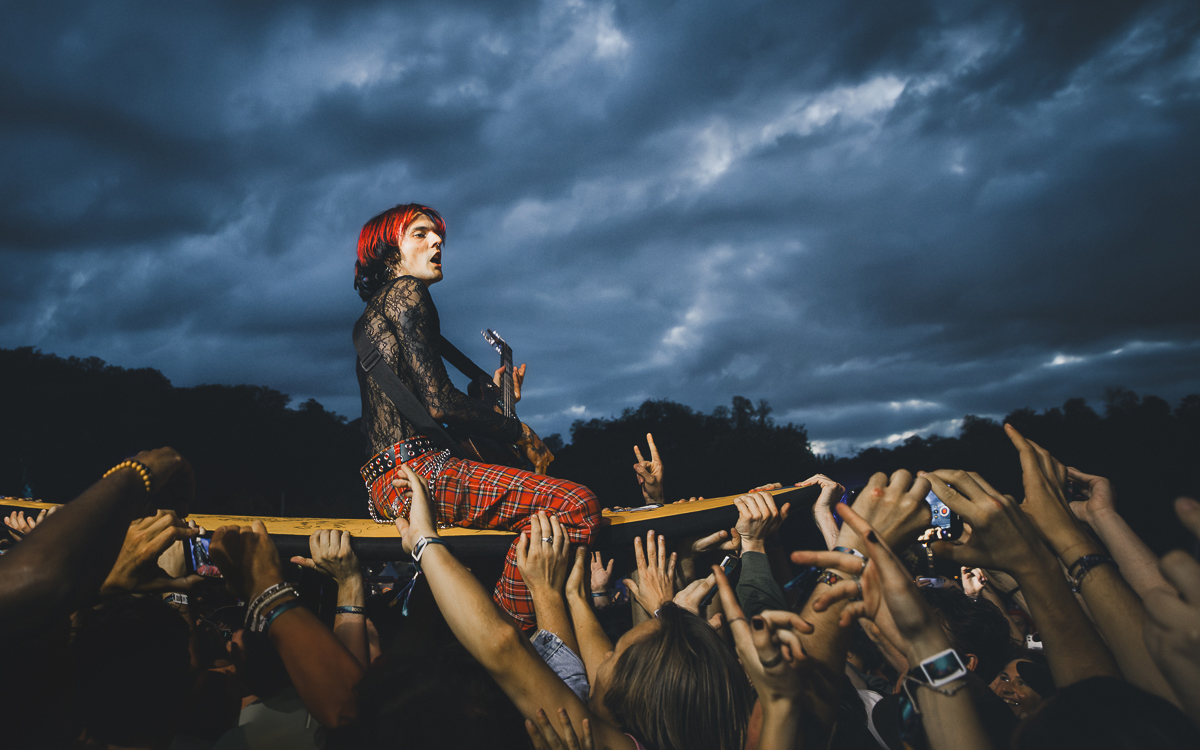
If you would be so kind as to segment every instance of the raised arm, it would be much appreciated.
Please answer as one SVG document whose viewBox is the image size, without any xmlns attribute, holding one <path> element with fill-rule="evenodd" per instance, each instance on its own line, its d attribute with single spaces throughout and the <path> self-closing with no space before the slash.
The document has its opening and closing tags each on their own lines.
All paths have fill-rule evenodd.
<svg viewBox="0 0 1200 750">
<path fill-rule="evenodd" d="M 365 608 L 366 598 L 361 565 L 351 546 L 351 533 L 339 530 L 321 529 L 312 534 L 309 541 L 311 558 L 299 556 L 291 558 L 291 562 L 317 571 L 333 579 L 338 587 L 333 629 L 335 636 L 359 661 L 365 668 L 370 665 L 369 646 Z"/>
<path fill-rule="evenodd" d="M 566 598 L 579 649 L 578 653 L 585 666 L 590 684 L 595 684 L 596 672 L 608 653 L 613 650 L 613 645 L 598 620 L 589 601 L 588 565 L 586 548 L 581 546 L 576 549 L 574 563 L 566 585 Z M 612 564 L 610 560 L 609 573 Z"/>
<path fill-rule="evenodd" d="M 777 531 L 787 517 L 791 506 L 787 503 L 777 509 L 772 494 L 764 491 L 746 494 L 734 499 L 739 512 L 739 518 L 735 527 L 741 542 L 741 573 L 735 590 L 745 612 L 752 616 L 765 609 L 780 610 L 786 609 L 783 592 L 774 578 L 766 554 L 766 539 Z"/>
<path fill-rule="evenodd" d="M 1177 698 L 1149 655 L 1142 638 L 1146 615 L 1143 603 L 1126 582 L 1101 545 L 1097 544 L 1080 526 L 1069 509 L 1063 490 L 1067 476 L 1067 469 L 1044 449 L 1025 438 L 1011 425 L 1006 425 L 1006 431 L 1020 455 L 1026 496 L 1022 506 L 1065 567 L 1075 578 L 1078 589 L 1099 631 L 1111 649 L 1125 678 L 1138 687 L 1174 702 Z M 1095 564 L 1096 559 L 1110 561 Z"/>
<path fill-rule="evenodd" d="M 351 721 L 356 712 L 354 689 L 364 673 L 363 666 L 319 619 L 303 606 L 298 606 L 293 595 L 287 594 L 263 607 L 262 615 L 270 619 L 266 632 L 281 657 L 290 678 L 306 708 L 322 726 L 335 727 Z M 279 554 L 262 521 L 257 520 L 247 527 L 228 526 L 219 528 L 214 532 L 210 548 L 213 560 L 220 569 L 228 587 L 235 595 L 252 602 L 268 589 L 284 582 Z"/>
<path fill-rule="evenodd" d="M 568 613 L 564 590 L 572 559 L 569 541 L 557 517 L 539 512 L 530 517 L 530 527 L 518 538 L 515 563 L 533 598 L 535 618 L 538 628 L 552 633 L 574 652 L 580 652 Z"/>
<path fill-rule="evenodd" d="M 939 470 L 924 475 L 931 479 L 933 491 L 952 510 L 971 526 L 972 532 L 966 543 L 938 541 L 933 544 L 936 553 L 964 566 L 1002 570 L 1012 576 L 1021 587 L 1045 645 L 1045 651 L 1056 685 L 1061 688 L 1090 677 L 1101 676 L 1120 677 L 1119 672 L 1111 654 L 1071 593 L 1061 573 L 1058 562 L 1043 543 L 1034 525 L 1014 500 L 997 492 L 981 476 L 963 471 Z"/>
<path fill-rule="evenodd" d="M 796 484 L 797 488 L 814 484 L 819 484 L 821 488 L 820 494 L 812 507 L 812 512 L 814 520 L 822 534 L 828 549 L 833 549 L 837 544 L 839 528 L 833 512 L 833 507 L 838 504 L 846 489 L 837 482 L 822 474 L 818 474 Z"/>
<path fill-rule="evenodd" d="M 406 463 L 402 468 L 413 492 L 409 519 L 399 518 L 395 521 L 406 551 L 412 553 L 420 543 L 418 563 L 422 574 L 426 577 L 438 606 L 455 636 L 489 673 L 526 719 L 535 720 L 539 709 L 564 707 L 575 726 L 581 726 L 584 719 L 589 719 L 598 746 L 631 750 L 633 743 L 611 724 L 593 715 L 587 707 L 535 652 L 529 641 L 499 609 L 473 574 L 460 563 L 440 539 L 426 486 Z"/>
<path fill-rule="evenodd" d="M 1200 726 L 1200 643 L 1196 629 L 1200 619 L 1200 563 L 1185 551 L 1177 550 L 1166 554 L 1159 563 L 1162 574 L 1172 584 L 1172 590 L 1153 589 L 1145 601 L 1150 618 L 1144 629 L 1144 637 L 1147 647 L 1180 700 L 1182 708 L 1196 724 Z M 1176 513 L 1192 534 L 1200 540 L 1200 504 L 1190 498 L 1178 498 L 1175 504 Z"/>
<path fill-rule="evenodd" d="M 1157 558 L 1144 542 L 1132 530 L 1116 510 L 1113 491 L 1108 478 L 1085 473 L 1074 468 L 1068 467 L 1068 477 L 1077 483 L 1077 488 L 1085 499 L 1070 501 L 1070 508 L 1077 518 L 1090 526 L 1103 543 L 1119 567 L 1122 576 L 1137 594 L 1144 599 L 1153 590 L 1173 591 L 1159 570 Z"/>
<path fill-rule="evenodd" d="M 187 508 L 194 488 L 190 466 L 171 448 L 139 453 L 134 459 L 149 469 L 151 484 L 149 493 L 144 480 L 135 469 L 122 469 L 97 482 L 57 512 L 49 515 L 8 553 L 0 557 L 0 634 L 12 637 L 36 630 L 52 619 L 68 615 L 94 598 L 117 558 L 132 519 L 147 514 L 152 497 L 162 507 Z"/>
<path fill-rule="evenodd" d="M 947 636 L 900 561 L 874 530 L 850 508 L 843 505 L 836 510 L 864 541 L 868 562 L 843 552 L 806 553 L 805 557 L 814 563 L 839 570 L 849 576 L 860 570 L 862 595 L 841 611 L 841 624 L 848 627 L 857 616 L 875 621 L 884 611 L 906 647 L 906 661 L 919 671 L 921 664 L 952 648 Z M 964 667 L 959 679 L 943 685 L 931 686 L 923 679 L 905 679 L 924 717 L 922 722 L 932 750 L 990 750 L 991 746 L 983 731 L 977 711 L 963 680 L 967 675 Z M 858 593 L 848 585 L 843 584 L 823 594 L 821 607 L 840 599 L 849 599 Z M 958 655 L 958 666 L 962 666 L 962 655 Z"/>
</svg>

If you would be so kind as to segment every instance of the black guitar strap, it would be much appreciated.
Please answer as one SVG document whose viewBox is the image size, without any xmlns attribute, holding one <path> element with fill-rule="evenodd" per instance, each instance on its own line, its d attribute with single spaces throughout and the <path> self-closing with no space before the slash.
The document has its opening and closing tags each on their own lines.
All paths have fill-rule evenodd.
<svg viewBox="0 0 1200 750">
<path fill-rule="evenodd" d="M 419 432 L 441 447 L 450 451 L 452 456 L 459 458 L 465 457 L 461 448 L 450 436 L 442 425 L 437 422 L 386 362 L 375 343 L 371 340 L 365 329 L 365 314 L 354 324 L 353 339 L 358 356 L 358 363 L 388 397 L 404 417 L 416 427 Z"/>
<path fill-rule="evenodd" d="M 442 357 L 449 362 L 464 375 L 472 380 L 477 381 L 481 379 L 486 382 L 492 382 L 492 376 L 471 360 L 443 336 L 440 336 L 440 349 Z"/>
</svg>

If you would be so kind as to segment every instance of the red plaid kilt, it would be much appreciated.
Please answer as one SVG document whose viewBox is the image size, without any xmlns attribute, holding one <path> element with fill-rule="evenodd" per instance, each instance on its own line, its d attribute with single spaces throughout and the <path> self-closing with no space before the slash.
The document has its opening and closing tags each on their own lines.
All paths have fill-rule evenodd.
<svg viewBox="0 0 1200 750">
<path fill-rule="evenodd" d="M 450 458 L 431 488 L 439 524 L 478 529 L 493 529 L 520 532 L 528 527 L 530 515 L 542 510 L 557 517 L 572 543 L 588 545 L 600 518 L 599 501 L 589 488 L 577 483 L 549 477 L 518 469 Z M 525 628 L 532 628 L 535 623 L 533 602 L 516 565 L 515 540 L 506 555 L 503 573 L 494 590 L 494 600 Z M 374 480 L 368 488 L 372 501 L 379 507 L 388 505 L 396 499 L 396 490 L 391 483 L 404 475 L 399 465 Z M 436 451 L 413 458 L 409 463 L 413 471 L 428 481 L 438 455 Z"/>
</svg>

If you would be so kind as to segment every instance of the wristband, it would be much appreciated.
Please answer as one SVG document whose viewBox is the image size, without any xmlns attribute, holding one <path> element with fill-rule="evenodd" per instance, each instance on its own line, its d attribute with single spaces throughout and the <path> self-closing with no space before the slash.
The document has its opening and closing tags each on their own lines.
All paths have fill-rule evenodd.
<svg viewBox="0 0 1200 750">
<path fill-rule="evenodd" d="M 1091 569 L 1097 566 L 1108 563 L 1115 564 L 1115 562 L 1110 556 L 1102 554 L 1089 554 L 1079 558 L 1068 568 L 1068 576 L 1072 592 L 1078 594 L 1083 580 Z"/>
<path fill-rule="evenodd" d="M 603 592 L 591 592 L 590 596 L 593 598 L 601 598 L 610 596 L 610 591 L 605 591 Z"/>
<path fill-rule="evenodd" d="M 278 606 L 265 617 L 264 623 L 260 630 L 264 635 L 268 632 L 271 625 L 277 617 L 287 611 L 296 607 L 301 606 L 301 601 L 297 598 L 284 603 Z"/>
<path fill-rule="evenodd" d="M 412 552 L 412 557 L 414 566 L 417 572 L 421 573 L 420 561 L 427 547 L 432 544 L 440 545 L 449 549 L 447 544 L 438 537 L 420 537 L 416 543 Z"/>
<path fill-rule="evenodd" d="M 366 615 L 365 607 L 348 605 L 344 605 L 335 607 L 335 615 Z"/>
<path fill-rule="evenodd" d="M 186 594 L 176 593 L 170 593 L 163 597 L 164 602 L 171 604 L 177 604 L 185 606 L 188 606 L 189 602 L 189 598 Z"/>
</svg>

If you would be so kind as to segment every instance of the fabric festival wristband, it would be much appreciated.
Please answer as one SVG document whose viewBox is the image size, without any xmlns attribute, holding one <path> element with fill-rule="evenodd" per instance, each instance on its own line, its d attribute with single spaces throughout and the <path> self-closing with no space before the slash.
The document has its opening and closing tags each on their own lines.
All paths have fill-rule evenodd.
<svg viewBox="0 0 1200 750">
<path fill-rule="evenodd" d="M 445 547 L 449 550 L 449 546 L 442 539 L 435 537 L 421 537 L 414 547 L 412 554 L 413 564 L 419 574 L 421 571 L 420 561 L 427 547 L 432 544 L 436 544 Z"/>
<path fill-rule="evenodd" d="M 343 605 L 335 608 L 335 615 L 366 615 L 365 607 L 348 605 Z"/>
</svg>

